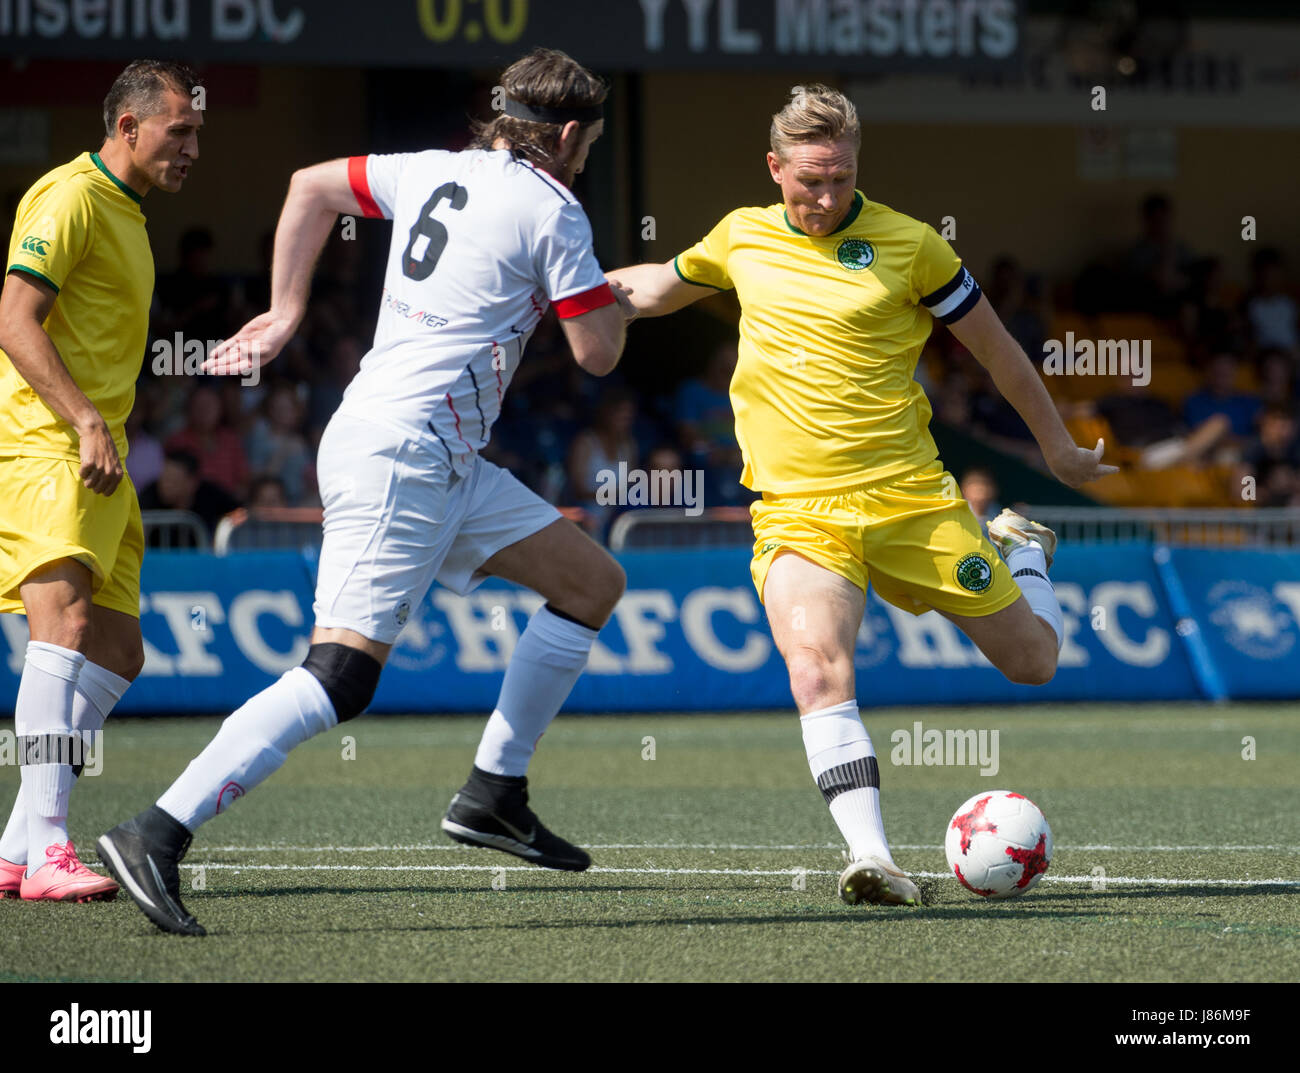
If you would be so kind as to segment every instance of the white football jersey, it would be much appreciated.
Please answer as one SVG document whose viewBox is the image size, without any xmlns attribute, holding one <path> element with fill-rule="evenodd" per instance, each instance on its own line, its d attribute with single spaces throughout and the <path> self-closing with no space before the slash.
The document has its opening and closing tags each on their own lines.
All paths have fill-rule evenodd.
<svg viewBox="0 0 1300 1073">
<path fill-rule="evenodd" d="M 396 427 L 415 439 L 440 439 L 456 472 L 466 473 L 476 451 L 485 446 L 527 342 L 550 303 L 560 317 L 575 316 L 615 301 L 593 253 L 590 222 L 571 192 L 553 177 L 503 150 L 435 151 L 350 158 L 348 179 L 364 215 L 393 220 L 393 232 L 374 341 L 338 411 Z"/>
</svg>

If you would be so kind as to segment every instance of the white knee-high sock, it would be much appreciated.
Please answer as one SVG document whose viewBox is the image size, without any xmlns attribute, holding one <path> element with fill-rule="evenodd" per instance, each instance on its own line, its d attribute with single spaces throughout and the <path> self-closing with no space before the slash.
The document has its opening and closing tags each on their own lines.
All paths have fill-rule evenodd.
<svg viewBox="0 0 1300 1073">
<path fill-rule="evenodd" d="M 488 722 L 476 754 L 474 765 L 486 772 L 511 776 L 524 776 L 538 741 L 555 717 L 584 667 L 598 632 L 557 615 L 543 606 L 534 614 L 514 650 L 506 672 L 497 705 Z"/>
<path fill-rule="evenodd" d="M 87 748 L 92 746 L 95 733 L 101 729 L 107 716 L 129 686 L 129 681 L 88 660 L 82 666 L 77 680 L 73 701 L 71 722 L 73 728 L 81 737 Z M 8 821 L 0 840 L 0 858 L 15 863 L 27 863 L 27 813 L 21 784 Z"/>
<path fill-rule="evenodd" d="M 1044 551 L 1038 543 L 1032 541 L 1014 549 L 1006 555 L 1005 560 L 1016 582 L 1034 614 L 1048 623 L 1056 634 L 1059 651 L 1063 643 L 1064 635 L 1063 618 L 1059 602 L 1047 574 L 1047 565 Z"/>
<path fill-rule="evenodd" d="M 86 657 L 81 653 L 45 642 L 29 641 L 15 707 L 15 730 L 20 741 L 21 783 L 27 816 L 27 858 L 29 873 L 46 864 L 45 850 L 52 845 L 68 842 L 66 822 L 73 775 L 68 740 L 73 736 L 72 713 L 75 688 Z"/>
<path fill-rule="evenodd" d="M 800 720 L 810 769 L 855 860 L 868 855 L 893 863 L 884 831 L 879 798 L 879 769 L 871 741 L 861 720 L 856 701 L 847 702 L 808 713 Z"/>
<path fill-rule="evenodd" d="M 335 709 L 319 680 L 303 667 L 293 668 L 234 712 L 223 723 L 217 735 L 168 790 L 159 798 L 156 804 L 192 832 L 274 773 L 283 763 L 292 748 L 337 724 Z"/>
<path fill-rule="evenodd" d="M 22 787 L 20 783 L 9 817 L 0 839 L 0 859 L 16 864 L 25 864 L 27 856 L 27 814 L 23 799 Z"/>
</svg>

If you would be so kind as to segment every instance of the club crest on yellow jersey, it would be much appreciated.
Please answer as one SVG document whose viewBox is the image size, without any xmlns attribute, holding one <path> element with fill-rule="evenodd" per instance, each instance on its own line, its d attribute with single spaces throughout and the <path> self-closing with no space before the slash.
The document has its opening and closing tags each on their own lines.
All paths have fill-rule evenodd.
<svg viewBox="0 0 1300 1073">
<path fill-rule="evenodd" d="M 852 271 L 860 271 L 869 267 L 875 260 L 875 249 L 869 241 L 857 238 L 846 238 L 839 243 L 836 249 L 837 259 L 842 266 Z"/>
</svg>

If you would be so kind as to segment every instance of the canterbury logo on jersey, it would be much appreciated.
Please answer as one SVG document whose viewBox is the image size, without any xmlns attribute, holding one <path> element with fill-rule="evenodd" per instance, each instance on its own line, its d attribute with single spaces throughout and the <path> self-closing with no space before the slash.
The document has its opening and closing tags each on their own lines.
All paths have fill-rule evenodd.
<svg viewBox="0 0 1300 1073">
<path fill-rule="evenodd" d="M 41 257 L 46 257 L 51 240 L 43 239 L 30 235 L 21 242 L 21 249 L 27 251 L 34 253 Z"/>
</svg>

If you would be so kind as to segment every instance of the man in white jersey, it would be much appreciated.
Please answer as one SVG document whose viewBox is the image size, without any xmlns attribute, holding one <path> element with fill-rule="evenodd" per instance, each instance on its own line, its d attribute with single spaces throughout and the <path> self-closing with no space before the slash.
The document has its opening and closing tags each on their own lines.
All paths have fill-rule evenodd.
<svg viewBox="0 0 1300 1073">
<path fill-rule="evenodd" d="M 564 53 L 538 49 L 513 65 L 501 77 L 507 98 L 504 114 L 479 127 L 474 149 L 340 159 L 295 173 L 275 236 L 271 307 L 210 355 L 207 371 L 244 373 L 274 357 L 291 338 L 305 312 L 313 266 L 339 213 L 393 220 L 389 261 L 373 345 L 321 440 L 318 465 L 325 520 L 310 647 L 306 660 L 232 714 L 209 745 L 152 807 L 98 839 L 100 855 L 143 912 L 164 931 L 201 936 L 205 931 L 180 903 L 178 866 L 196 829 L 276 771 L 294 746 L 362 712 L 373 697 L 383 664 L 405 622 L 435 580 L 462 595 L 493 574 L 535 590 L 545 598 L 514 650 L 468 782 L 453 799 L 441 826 L 457 841 L 504 850 L 546 867 L 583 871 L 590 857 L 545 828 L 528 807 L 525 773 L 537 742 L 572 689 L 597 635 L 623 592 L 625 576 L 613 557 L 507 472 L 479 457 L 527 341 L 551 303 L 580 367 L 599 376 L 611 372 L 621 355 L 630 306 L 610 289 L 594 256 L 589 221 L 568 188 L 602 129 L 603 84 Z"/>
</svg>

